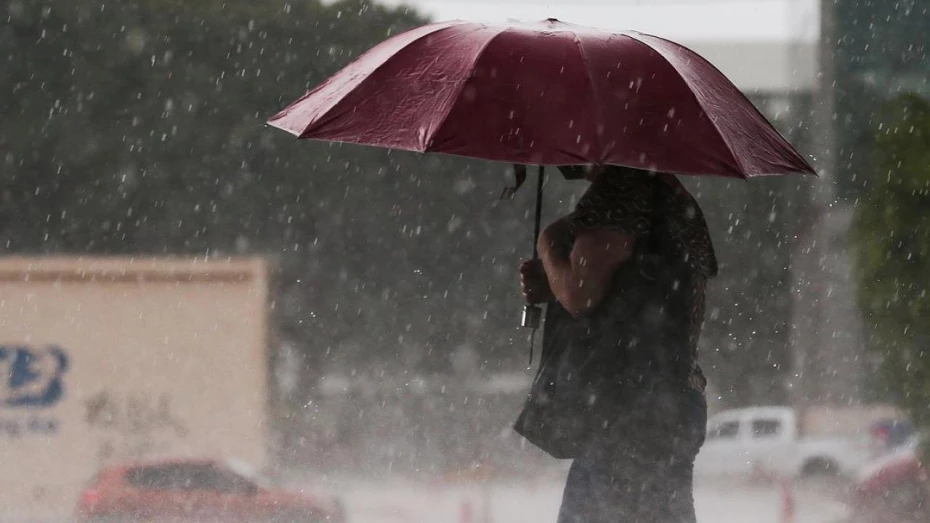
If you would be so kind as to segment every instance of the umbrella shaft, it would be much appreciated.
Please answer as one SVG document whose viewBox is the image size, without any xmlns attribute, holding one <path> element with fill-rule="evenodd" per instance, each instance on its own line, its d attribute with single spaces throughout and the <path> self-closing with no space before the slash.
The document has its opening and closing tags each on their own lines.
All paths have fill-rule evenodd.
<svg viewBox="0 0 930 523">
<path fill-rule="evenodd" d="M 542 207 L 543 197 L 544 171 L 544 165 L 539 166 L 537 181 L 536 203 L 535 218 L 535 225 L 533 241 L 533 259 L 538 259 L 538 249 L 537 245 L 541 230 Z"/>
<path fill-rule="evenodd" d="M 538 173 L 536 199 L 535 224 L 533 242 L 533 260 L 538 259 L 538 250 L 537 245 L 541 227 L 542 208 L 544 173 L 544 166 L 540 165 Z M 521 323 L 523 327 L 535 330 L 539 328 L 542 314 L 541 308 L 535 305 L 526 304 L 524 307 Z M 531 338 L 530 359 L 530 365 L 532 364 L 533 342 Z"/>
</svg>

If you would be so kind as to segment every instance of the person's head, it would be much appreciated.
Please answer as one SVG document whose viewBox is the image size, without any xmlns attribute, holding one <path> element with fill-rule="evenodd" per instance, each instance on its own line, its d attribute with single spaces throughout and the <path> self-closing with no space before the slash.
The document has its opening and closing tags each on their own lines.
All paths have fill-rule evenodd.
<svg viewBox="0 0 930 523">
<path fill-rule="evenodd" d="M 629 180 L 630 178 L 643 179 L 654 179 L 661 174 L 653 171 L 622 166 L 608 165 L 603 166 L 595 166 L 587 170 L 585 174 L 585 180 L 591 182 L 592 186 L 603 185 L 608 186 L 613 185 L 613 181 L 620 179 L 624 179 Z"/>
<path fill-rule="evenodd" d="M 559 168 L 566 178 L 571 179 L 584 179 L 592 183 L 603 175 L 606 174 L 626 176 L 641 174 L 642 175 L 655 174 L 650 171 L 628 167 L 611 165 L 582 165 L 577 166 L 560 166 Z"/>
</svg>

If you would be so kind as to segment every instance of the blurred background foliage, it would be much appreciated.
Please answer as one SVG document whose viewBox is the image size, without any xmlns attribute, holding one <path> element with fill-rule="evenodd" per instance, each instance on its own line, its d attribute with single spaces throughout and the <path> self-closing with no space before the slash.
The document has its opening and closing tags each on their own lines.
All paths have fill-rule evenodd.
<svg viewBox="0 0 930 523">
<path fill-rule="evenodd" d="M 907 407 L 917 423 L 923 425 L 930 422 L 930 353 L 930 298 L 927 294 L 927 281 L 930 274 L 930 103 L 916 94 L 902 94 L 888 101 L 872 126 L 875 144 L 872 164 L 874 175 L 870 177 L 857 208 L 854 239 L 856 245 L 860 303 L 873 339 L 869 345 L 882 360 L 882 381 L 896 402 Z"/>
</svg>

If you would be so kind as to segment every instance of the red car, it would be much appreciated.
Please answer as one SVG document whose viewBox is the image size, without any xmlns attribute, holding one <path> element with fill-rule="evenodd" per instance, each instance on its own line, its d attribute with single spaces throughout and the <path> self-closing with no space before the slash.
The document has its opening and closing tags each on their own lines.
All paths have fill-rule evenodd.
<svg viewBox="0 0 930 523">
<path fill-rule="evenodd" d="M 930 521 L 930 483 L 925 469 L 921 465 L 918 457 L 919 437 L 913 437 L 897 449 L 863 467 L 857 475 L 851 496 L 852 521 L 859 523 L 891 523 L 922 522 Z"/>
<path fill-rule="evenodd" d="M 142 522 L 255 523 L 343 523 L 345 519 L 343 507 L 336 499 L 326 496 L 312 496 L 275 490 L 240 472 L 230 463 L 212 460 L 175 460 L 132 463 L 103 469 L 83 492 L 77 510 L 77 520 L 82 523 Z"/>
</svg>

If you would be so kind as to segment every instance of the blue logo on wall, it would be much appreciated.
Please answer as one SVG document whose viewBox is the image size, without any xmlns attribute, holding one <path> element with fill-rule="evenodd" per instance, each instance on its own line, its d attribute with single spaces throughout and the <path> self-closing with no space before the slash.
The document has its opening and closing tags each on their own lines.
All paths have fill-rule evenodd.
<svg viewBox="0 0 930 523">
<path fill-rule="evenodd" d="M 55 405 L 62 397 L 64 392 L 63 377 L 69 366 L 68 357 L 64 350 L 57 346 L 35 347 L 0 345 L 0 368 L 7 371 L 0 375 L 0 405 L 8 407 L 49 407 Z"/>
</svg>

